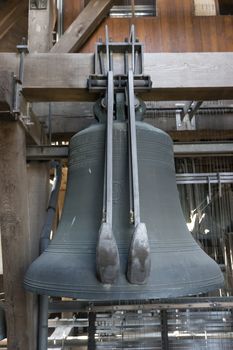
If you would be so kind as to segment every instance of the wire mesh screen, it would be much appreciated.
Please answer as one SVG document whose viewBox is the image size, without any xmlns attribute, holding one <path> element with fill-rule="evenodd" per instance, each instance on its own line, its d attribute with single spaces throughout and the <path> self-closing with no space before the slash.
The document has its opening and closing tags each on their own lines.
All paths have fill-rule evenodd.
<svg viewBox="0 0 233 350">
<path fill-rule="evenodd" d="M 232 308 L 233 302 L 228 303 L 228 307 L 219 306 L 213 306 L 206 302 L 204 307 L 201 298 L 197 298 L 197 304 L 195 304 L 194 299 L 190 302 L 190 308 L 187 308 L 187 299 L 183 301 L 180 299 L 179 304 L 170 304 L 166 303 L 158 305 L 151 305 L 151 309 L 142 309 L 138 310 L 136 304 L 132 303 L 128 306 L 127 310 L 121 309 L 114 311 L 108 310 L 96 312 L 93 320 L 91 322 L 87 314 L 76 315 L 71 321 L 64 319 L 54 319 L 49 322 L 50 328 L 49 349 L 56 348 L 62 345 L 62 349 L 89 350 L 95 349 L 102 350 L 118 349 L 169 350 L 197 350 L 201 349 L 212 350 L 233 349 L 233 312 Z M 92 328 L 91 335 L 90 334 L 90 327 Z M 90 343 L 90 336 L 93 340 Z"/>
<path fill-rule="evenodd" d="M 160 317 L 159 312 L 147 312 L 137 311 L 131 312 L 119 311 L 112 314 L 98 314 L 96 320 L 96 349 L 161 349 Z"/>
<path fill-rule="evenodd" d="M 190 350 L 208 349 L 212 350 L 229 349 L 233 349 L 233 340 L 232 335 L 233 325 L 232 310 L 173 310 L 168 312 L 168 325 L 169 349 Z"/>
<path fill-rule="evenodd" d="M 230 173 L 233 168 L 233 162 L 232 157 L 215 157 L 210 158 L 176 159 L 176 169 L 177 173 L 191 173 L 194 175 L 189 184 L 188 179 L 186 184 L 178 185 L 181 203 L 187 225 L 196 240 L 200 245 L 221 267 L 225 275 L 226 284 L 225 289 L 221 292 L 225 295 L 232 295 L 233 291 L 232 271 L 233 261 L 232 257 L 233 243 L 233 185 L 229 179 L 229 183 L 222 183 L 220 177 L 218 183 L 212 183 L 207 181 L 206 185 L 198 183 L 198 176 L 195 184 L 195 174 L 205 173 L 207 174 L 216 173 L 218 174 L 222 172 Z"/>
<path fill-rule="evenodd" d="M 183 310 L 176 309 L 172 310 L 154 311 L 149 312 L 141 311 L 128 312 L 120 311 L 113 314 L 98 314 L 96 320 L 96 349 L 161 349 L 192 350 L 207 349 L 212 350 L 229 349 L 233 349 L 233 317 L 232 310 L 225 310 L 213 309 L 199 310 L 187 309 Z M 166 318 L 165 323 L 162 317 Z"/>
</svg>

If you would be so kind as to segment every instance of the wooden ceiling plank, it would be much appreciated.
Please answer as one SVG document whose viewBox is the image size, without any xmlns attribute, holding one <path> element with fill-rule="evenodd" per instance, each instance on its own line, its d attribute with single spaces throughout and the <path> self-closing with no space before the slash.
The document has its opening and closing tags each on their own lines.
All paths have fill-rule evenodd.
<svg viewBox="0 0 233 350">
<path fill-rule="evenodd" d="M 69 27 L 64 34 L 56 44 L 52 47 L 51 52 L 54 53 L 67 53 L 71 52 L 78 51 L 90 36 L 95 30 L 108 13 L 113 3 L 113 0 L 91 0 L 88 4 L 79 15 L 76 19 Z"/>
</svg>

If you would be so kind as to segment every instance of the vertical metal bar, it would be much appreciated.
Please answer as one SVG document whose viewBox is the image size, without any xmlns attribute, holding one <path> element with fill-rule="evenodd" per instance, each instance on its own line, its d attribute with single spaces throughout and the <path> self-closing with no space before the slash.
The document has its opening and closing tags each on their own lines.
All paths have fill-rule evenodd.
<svg viewBox="0 0 233 350">
<path fill-rule="evenodd" d="M 212 198 L 211 183 L 209 175 L 207 178 L 208 178 L 208 190 L 209 198 L 209 202 L 211 202 Z"/>
<path fill-rule="evenodd" d="M 124 74 L 127 74 L 128 70 L 128 50 L 126 50 L 124 54 Z"/>
<path fill-rule="evenodd" d="M 113 109 L 114 101 L 113 90 L 114 92 L 113 85 L 113 72 L 109 70 L 108 75 L 108 82 L 107 105 L 107 138 L 106 147 L 107 151 L 106 156 L 106 222 L 110 224 L 111 226 L 112 222 L 112 181 L 113 177 L 112 172 L 112 168 L 113 146 Z"/>
<path fill-rule="evenodd" d="M 164 350 L 169 350 L 169 345 L 168 328 L 168 322 L 167 311 L 165 310 L 161 310 L 160 314 L 161 330 L 161 349 Z"/>
<path fill-rule="evenodd" d="M 47 350 L 48 346 L 48 307 L 49 301 L 48 296 L 42 295 L 40 295 L 39 298 L 39 322 L 38 327 L 39 331 L 38 336 L 38 350 Z"/>
<path fill-rule="evenodd" d="M 90 312 L 88 316 L 89 321 L 88 334 L 88 350 L 95 350 L 96 346 L 95 341 L 95 333 L 96 329 L 95 325 L 96 315 L 94 312 Z"/>
<path fill-rule="evenodd" d="M 132 46 L 132 52 L 131 63 L 132 61 L 131 66 L 132 66 L 131 68 L 134 74 L 135 68 L 135 28 L 133 24 L 131 27 L 131 30 L 130 39 Z"/>
<path fill-rule="evenodd" d="M 103 55 L 102 51 L 101 49 L 98 53 L 99 62 L 100 72 L 101 75 L 104 74 L 104 70 Z"/>
<path fill-rule="evenodd" d="M 108 31 L 108 27 L 106 24 L 105 28 L 105 32 L 106 44 L 106 52 L 107 68 L 107 75 L 110 70 L 110 64 L 109 49 L 109 38 Z"/>
<path fill-rule="evenodd" d="M 49 140 L 49 144 L 51 144 L 52 138 L 52 109 L 51 102 L 49 102 L 49 106 L 48 121 L 48 128 Z"/>
<path fill-rule="evenodd" d="M 134 72 L 136 75 L 139 74 L 138 63 L 138 57 L 139 59 L 138 55 L 139 57 L 138 52 L 138 50 L 135 50 L 135 62 L 134 63 L 135 67 Z"/>
<path fill-rule="evenodd" d="M 128 94 L 129 114 L 129 118 L 130 140 L 131 156 L 132 178 L 133 198 L 134 204 L 133 202 L 134 212 L 134 222 L 135 228 L 140 222 L 140 212 L 139 191 L 138 168 L 137 150 L 136 137 L 136 126 L 135 117 L 134 94 L 134 90 L 133 71 L 129 69 L 128 76 Z"/>
<path fill-rule="evenodd" d="M 131 0 L 132 14 L 133 19 L 135 16 L 135 0 Z"/>
<path fill-rule="evenodd" d="M 19 80 L 21 84 L 23 83 L 24 69 L 24 62 L 25 52 L 23 51 L 21 51 L 20 54 L 19 70 Z"/>
<path fill-rule="evenodd" d="M 112 194 L 113 188 L 112 184 L 113 178 L 112 170 L 113 164 L 113 118 L 114 96 L 113 75 L 113 71 L 108 71 L 107 104 L 107 128 L 106 132 L 105 155 L 106 170 L 104 174 L 104 187 L 103 214 L 103 218 L 99 233 L 96 249 L 96 264 L 97 274 L 101 282 L 107 284 L 113 284 L 118 276 L 120 264 L 119 259 L 119 254 L 117 244 L 112 229 Z M 111 274 L 109 274 L 109 268 L 111 265 Z M 107 217 L 104 217 L 105 212 Z M 106 198 L 104 197 L 106 192 Z M 109 249 L 110 245 L 112 249 Z"/>
<path fill-rule="evenodd" d="M 130 218 L 130 224 L 134 224 L 134 219 L 135 221 L 134 214 L 134 208 L 133 191 L 132 173 L 132 165 L 131 148 L 131 134 L 128 130 L 128 151 L 129 157 L 128 161 L 129 165 L 129 196 L 130 212 L 129 210 Z M 130 124 L 129 117 L 128 118 L 128 128 L 130 128 Z M 128 105 L 129 103 L 129 97 L 128 99 Z M 128 93 L 127 96 L 128 98 Z"/>
<path fill-rule="evenodd" d="M 109 53 L 110 57 L 110 70 L 113 71 L 114 70 L 113 63 L 113 53 L 111 49 L 110 50 L 110 55 Z"/>
<path fill-rule="evenodd" d="M 64 0 L 57 0 L 57 10 L 58 14 L 57 23 L 57 35 L 59 39 L 63 34 L 64 32 Z"/>
</svg>

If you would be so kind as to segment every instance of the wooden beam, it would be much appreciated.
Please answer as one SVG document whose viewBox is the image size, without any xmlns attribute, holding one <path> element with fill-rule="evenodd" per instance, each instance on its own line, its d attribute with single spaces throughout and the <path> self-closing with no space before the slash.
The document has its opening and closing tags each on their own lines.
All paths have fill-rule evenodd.
<svg viewBox="0 0 233 350">
<path fill-rule="evenodd" d="M 52 117 L 57 118 L 65 117 L 69 118 L 82 117 L 93 117 L 93 110 L 94 102 L 52 102 L 51 105 L 51 111 Z M 32 107 L 33 111 L 37 117 L 47 118 L 48 120 L 49 110 L 49 103 L 44 102 L 38 103 L 32 103 Z"/>
<path fill-rule="evenodd" d="M 202 142 L 195 143 L 181 143 L 181 142 L 174 144 L 173 148 L 175 157 L 206 157 L 227 156 L 232 157 L 233 151 L 233 142 Z M 29 146 L 27 149 L 27 160 L 36 162 L 41 161 L 56 159 L 61 160 L 67 159 L 69 154 L 69 146 L 64 146 Z"/>
<path fill-rule="evenodd" d="M 33 313 L 33 309 L 29 309 L 29 298 L 23 288 L 23 282 L 24 274 L 30 262 L 30 257 L 29 250 L 31 239 L 29 232 L 28 199 L 27 167 L 26 166 L 26 152 L 25 135 L 23 130 L 19 124 L 15 122 L 0 122 L 0 156 L 1 160 L 0 165 L 0 223 L 3 258 L 4 284 L 6 307 L 8 342 L 8 350 L 19 350 L 32 349 L 29 340 L 29 335 L 33 333 L 33 325 L 28 320 L 28 315 Z"/>
<path fill-rule="evenodd" d="M 89 118 L 94 116 L 93 111 L 94 102 L 52 102 L 51 107 L 52 117 L 57 118 L 64 118 L 66 117 L 70 119 L 73 118 L 85 117 Z M 177 101 L 158 101 L 156 102 L 146 102 L 146 106 L 149 114 L 148 117 L 156 111 L 160 109 L 167 110 L 173 109 L 174 115 L 176 109 L 181 108 L 185 106 L 186 101 L 179 101 L 179 107 Z M 37 117 L 42 118 L 44 122 L 48 119 L 49 111 L 49 102 L 36 102 L 32 103 L 32 107 L 33 111 Z M 233 111 L 233 100 L 222 100 L 218 101 L 207 101 L 202 103 L 201 109 L 204 108 L 212 109 L 219 108 L 225 109 L 232 108 Z M 164 116 L 167 120 L 166 115 L 161 114 L 163 118 Z M 215 114 L 216 117 L 221 115 Z M 211 114 L 209 117 L 213 117 Z M 218 111 L 219 113 L 222 111 Z"/>
<path fill-rule="evenodd" d="M 151 91 L 139 94 L 145 101 L 165 100 L 169 101 L 174 100 L 211 100 L 232 99 L 233 95 L 233 53 L 228 52 L 226 53 L 148 53 L 144 54 L 144 73 L 150 75 L 153 83 Z M 23 94 L 27 100 L 34 101 L 94 101 L 99 97 L 99 93 L 90 93 L 87 88 L 87 80 L 90 74 L 94 72 L 94 54 L 50 54 L 30 54 L 26 56 L 25 61 Z M 7 59 L 14 62 L 15 57 L 10 54 L 0 54 L 0 70 L 9 68 L 2 68 L 2 62 L 6 62 Z M 9 69 L 13 70 L 14 65 Z M 9 62 L 5 64 L 9 67 Z"/>
<path fill-rule="evenodd" d="M 52 53 L 65 53 L 78 51 L 81 47 L 95 30 L 103 19 L 108 13 L 113 3 L 113 0 L 91 0 L 79 15 L 75 21 L 71 24 L 59 41 L 55 44 L 51 50 Z"/>
<path fill-rule="evenodd" d="M 20 102 L 20 109 L 19 122 L 23 127 L 26 133 L 26 137 L 27 143 L 37 144 L 38 145 L 47 143 L 47 138 L 45 134 L 45 131 L 42 125 L 30 107 L 28 102 L 20 95 L 21 104 Z M 8 71 L 0 71 L 0 118 L 2 118 L 11 120 L 15 118 L 12 112 L 13 104 L 13 74 Z"/>
<path fill-rule="evenodd" d="M 13 89 L 13 75 L 8 72 L 10 71 L 2 71 L 0 75 L 0 113 L 4 112 L 8 112 L 11 110 L 12 106 L 12 101 L 13 95 L 12 97 Z"/>
<path fill-rule="evenodd" d="M 78 115 L 69 116 L 66 114 L 58 114 L 56 115 L 52 114 L 51 121 L 51 130 L 54 141 L 56 139 L 56 135 L 60 135 L 73 134 L 91 125 L 92 124 L 97 123 L 93 116 L 82 116 L 82 114 Z M 217 110 L 210 115 L 201 114 L 196 116 L 196 127 L 194 132 L 203 131 L 205 130 L 206 134 L 207 135 L 212 133 L 216 134 L 216 131 L 230 131 L 233 127 L 233 114 L 224 113 L 220 114 L 217 114 Z M 144 118 L 145 122 L 154 126 L 167 132 L 176 132 L 177 128 L 175 115 L 169 114 L 164 113 L 164 117 L 160 113 L 156 113 L 153 117 L 149 116 L 146 114 Z M 48 131 L 48 116 L 39 116 L 37 113 L 37 117 L 44 126 L 47 133 Z M 183 132 L 188 131 L 188 129 L 184 127 L 181 131 Z"/>
<path fill-rule="evenodd" d="M 20 109 L 21 114 L 19 118 L 19 121 L 24 129 L 26 133 L 26 140 L 27 144 L 32 144 L 43 145 L 47 144 L 48 140 L 43 126 L 32 110 L 32 109 L 29 103 L 21 96 L 21 100 Z"/>
<path fill-rule="evenodd" d="M 43 10 L 29 9 L 28 28 L 28 38 L 29 52 L 34 53 L 42 53 L 49 52 L 52 46 L 52 34 L 54 23 L 55 9 L 54 11 L 55 5 L 55 1 L 51 0 L 48 0 L 47 5 L 47 9 Z"/>
<path fill-rule="evenodd" d="M 8 32 L 24 13 L 28 6 L 28 0 L 24 0 L 18 1 L 20 0 L 16 0 L 9 2 L 9 4 L 6 3 L 6 5 L 2 10 L 2 12 L 0 18 L 0 40 L 5 36 L 7 32 Z"/>
<path fill-rule="evenodd" d="M 48 205 L 49 183 L 49 162 L 38 162 L 29 162 L 27 165 L 28 193 L 29 209 L 29 224 L 30 232 L 33 237 L 30 241 L 31 243 L 29 248 L 30 250 L 30 261 L 34 260 L 38 257 L 39 253 L 39 241 L 42 228 L 45 222 L 47 205 Z M 29 334 L 30 344 L 31 344 L 30 349 L 34 350 L 37 349 L 37 321 L 38 317 L 37 300 L 38 299 L 37 295 L 28 292 L 28 298 L 29 310 L 34 310 L 34 312 L 28 314 L 29 323 L 34 326 L 31 333 Z"/>
<path fill-rule="evenodd" d="M 233 140 L 233 129 L 225 130 L 213 130 L 207 129 L 209 130 L 203 130 L 185 131 L 187 130 L 181 131 L 169 131 L 168 133 L 175 142 L 184 142 L 205 141 L 216 141 L 229 140 Z"/>
<path fill-rule="evenodd" d="M 11 73 L 13 72 L 16 74 L 18 74 L 19 64 L 19 55 L 15 53 L 0 53 L 0 78 L 3 71 L 7 71 Z"/>
</svg>

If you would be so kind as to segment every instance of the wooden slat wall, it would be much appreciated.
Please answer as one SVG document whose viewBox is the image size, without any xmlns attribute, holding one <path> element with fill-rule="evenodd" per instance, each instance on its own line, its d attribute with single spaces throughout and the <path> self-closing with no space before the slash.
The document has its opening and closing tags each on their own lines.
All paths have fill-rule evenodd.
<svg viewBox="0 0 233 350">
<path fill-rule="evenodd" d="M 81 12 L 84 7 L 85 3 L 84 0 L 64 0 L 64 29 L 66 30 L 69 26 L 76 18 L 80 12 Z"/>
<path fill-rule="evenodd" d="M 22 37 L 27 37 L 28 19 L 28 11 L 27 9 L 22 13 L 21 11 L 18 15 L 17 21 L 15 21 L 15 22 L 11 28 L 3 37 L 0 41 L 0 52 L 17 52 L 16 45 L 22 42 Z M 17 0 L 8 0 L 6 1 L 0 2 L 0 22 L 4 19 L 7 14 L 18 4 L 16 3 L 21 1 Z"/>
<path fill-rule="evenodd" d="M 158 17 L 154 17 L 127 19 L 123 19 L 109 18 L 102 22 L 99 28 L 82 49 L 81 52 L 93 52 L 95 43 L 100 37 L 104 38 L 104 26 L 107 22 L 109 26 L 110 33 L 114 40 L 119 41 L 128 36 L 129 28 L 132 22 L 136 24 L 137 34 L 140 40 L 145 43 L 145 50 L 148 52 L 184 52 L 233 51 L 233 16 L 214 16 L 200 17 L 194 16 L 194 11 L 193 0 L 157 0 Z M 15 47 L 21 40 L 22 36 L 27 36 L 27 15 L 25 12 L 25 17 L 18 20 L 18 21 L 0 42 L 0 51 L 5 52 L 16 51 Z M 83 8 L 87 0 L 64 0 L 64 25 L 65 29 L 70 25 Z M 0 16 L 3 8 L 3 3 L 0 8 Z"/>
<path fill-rule="evenodd" d="M 129 28 L 132 22 L 136 24 L 137 34 L 140 40 L 145 43 L 145 50 L 148 52 L 184 52 L 233 51 L 233 16 L 220 16 L 198 17 L 194 16 L 194 11 L 193 0 L 157 0 L 158 17 L 154 17 L 127 19 L 109 18 L 104 21 L 96 32 L 82 49 L 81 52 L 93 52 L 95 43 L 100 37 L 104 38 L 104 25 L 108 23 L 110 33 L 113 39 L 119 41 L 128 36 Z M 79 13 L 83 5 L 83 1 L 71 0 L 65 0 L 66 7 L 65 14 L 65 28 L 69 25 L 77 14 Z"/>
</svg>

